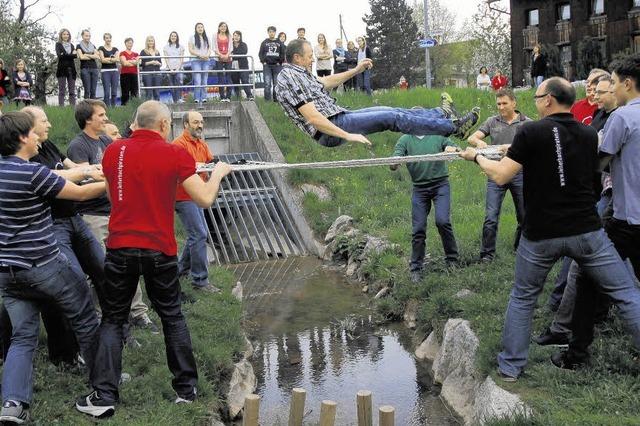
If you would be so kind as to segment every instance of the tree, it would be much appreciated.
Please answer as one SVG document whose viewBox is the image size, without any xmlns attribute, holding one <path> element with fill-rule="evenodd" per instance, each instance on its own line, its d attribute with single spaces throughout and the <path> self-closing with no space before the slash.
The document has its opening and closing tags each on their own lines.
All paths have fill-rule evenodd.
<svg viewBox="0 0 640 426">
<path fill-rule="evenodd" d="M 412 9 L 402 0 L 370 0 L 371 13 L 362 18 L 366 25 L 366 32 L 367 42 L 373 53 L 375 65 L 372 71 L 372 83 L 374 87 L 381 88 L 393 87 L 399 80 L 400 76 L 404 75 L 411 83 L 416 81 L 420 72 L 418 67 L 423 56 L 416 44 L 418 29 L 412 18 Z"/>
<path fill-rule="evenodd" d="M 606 68 L 605 60 L 602 49 L 602 41 L 596 38 L 586 38 L 579 42 L 578 47 L 578 59 L 576 64 L 577 70 L 577 77 L 580 79 L 586 79 L 591 69 L 596 68 Z"/>
<path fill-rule="evenodd" d="M 418 28 L 420 33 L 426 37 L 432 36 L 438 40 L 439 45 L 441 45 L 458 40 L 458 33 L 454 24 L 456 21 L 456 14 L 440 3 L 440 0 L 429 0 L 429 14 L 428 12 L 430 34 L 422 34 L 424 31 L 424 2 L 421 0 L 413 0 L 413 10 L 412 17 Z"/>
<path fill-rule="evenodd" d="M 40 0 L 33 0 L 30 4 L 24 0 L 0 0 L 0 57 L 4 58 L 8 69 L 12 70 L 17 59 L 24 59 L 30 72 L 35 75 L 33 91 L 34 98 L 37 102 L 44 103 L 46 99 L 46 94 L 51 92 L 47 85 L 47 80 L 52 73 L 55 57 L 49 50 L 48 45 L 55 39 L 55 35 L 44 26 L 43 20 L 54 12 L 50 6 L 42 13 L 35 17 L 31 14 L 33 7 L 39 4 Z"/>
<path fill-rule="evenodd" d="M 542 44 L 541 47 L 541 52 L 545 57 L 547 61 L 547 69 L 546 73 L 545 78 L 556 76 L 562 77 L 564 74 L 564 70 L 562 66 L 561 54 L 559 49 L 556 45 L 550 44 Z"/>
<path fill-rule="evenodd" d="M 482 66 L 488 67 L 490 73 L 500 70 L 505 75 L 511 75 L 511 65 L 512 61 L 511 54 L 511 29 L 509 21 L 506 14 L 490 9 L 486 2 L 483 2 L 478 5 L 478 11 L 474 14 L 470 32 L 471 38 L 477 41 L 477 49 L 474 56 L 474 64 L 477 73 Z"/>
</svg>

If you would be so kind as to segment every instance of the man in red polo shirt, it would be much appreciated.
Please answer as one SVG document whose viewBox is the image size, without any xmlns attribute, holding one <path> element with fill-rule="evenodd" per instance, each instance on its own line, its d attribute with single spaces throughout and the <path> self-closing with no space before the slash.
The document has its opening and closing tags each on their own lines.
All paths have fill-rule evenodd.
<svg viewBox="0 0 640 426">
<path fill-rule="evenodd" d="M 196 397 L 197 371 L 189 333 L 181 308 L 181 297 L 176 254 L 177 246 L 174 234 L 174 209 L 177 183 L 181 182 L 193 201 L 201 207 L 210 206 L 216 199 L 221 179 L 231 171 L 229 165 L 219 162 L 206 183 L 195 173 L 196 163 L 184 149 L 166 142 L 171 128 L 171 114 L 166 106 L 156 101 L 147 101 L 137 109 L 136 128 L 129 139 L 114 141 L 105 151 L 102 163 L 112 207 L 106 246 L 104 300 L 102 304 L 103 317 L 99 332 L 99 343 L 90 380 L 93 392 L 77 400 L 76 407 L 79 411 L 97 417 L 111 416 L 119 399 L 118 387 L 122 366 L 122 324 L 126 323 L 139 276 L 143 275 L 148 296 L 161 319 L 165 341 L 167 362 L 173 376 L 172 385 L 177 395 L 175 403 L 191 403 Z"/>
<path fill-rule="evenodd" d="M 215 293 L 220 290 L 209 283 L 208 278 L 207 240 L 208 234 L 207 226 L 203 210 L 194 202 L 184 189 L 182 184 L 178 184 L 175 209 L 187 233 L 187 241 L 179 258 L 178 271 L 179 276 L 190 273 L 194 289 Z M 173 141 L 174 145 L 182 147 L 195 160 L 196 165 L 209 162 L 214 158 L 206 143 L 202 140 L 204 127 L 204 120 L 201 114 L 195 111 L 187 111 L 183 117 L 184 133 Z M 206 181 L 208 177 L 205 172 L 199 175 Z"/>
<path fill-rule="evenodd" d="M 598 108 L 597 102 L 595 100 L 595 87 L 597 84 L 600 77 L 609 74 L 604 70 L 596 68 L 590 71 L 586 81 L 586 97 L 574 103 L 570 111 L 576 120 L 586 125 L 590 125 L 594 115 Z"/>
</svg>

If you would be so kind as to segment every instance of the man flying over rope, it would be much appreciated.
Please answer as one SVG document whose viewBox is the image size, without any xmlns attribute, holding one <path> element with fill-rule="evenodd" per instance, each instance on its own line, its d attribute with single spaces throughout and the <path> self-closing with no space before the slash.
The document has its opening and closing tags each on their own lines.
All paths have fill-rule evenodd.
<svg viewBox="0 0 640 426">
<path fill-rule="evenodd" d="M 310 72 L 314 60 L 312 47 L 306 40 L 293 40 L 287 47 L 286 54 L 287 62 L 278 77 L 278 82 L 275 90 L 278 100 L 288 116 L 293 119 L 297 126 L 312 137 L 320 144 L 327 147 L 335 147 L 348 141 L 362 143 L 370 146 L 371 142 L 363 135 L 388 130 L 414 135 L 431 135 L 454 136 L 465 139 L 479 118 L 479 108 L 475 107 L 468 113 L 458 116 L 448 95 L 444 94 L 441 108 L 427 109 L 422 108 L 406 109 L 387 107 L 374 107 L 351 111 L 339 106 L 329 93 L 329 91 L 374 65 L 370 59 L 364 59 L 352 70 L 319 78 L 314 77 Z"/>
</svg>

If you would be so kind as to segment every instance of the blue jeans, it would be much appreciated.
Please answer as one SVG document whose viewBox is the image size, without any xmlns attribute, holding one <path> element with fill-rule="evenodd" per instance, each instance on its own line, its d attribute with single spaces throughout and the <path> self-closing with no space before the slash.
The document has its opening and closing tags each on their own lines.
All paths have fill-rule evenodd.
<svg viewBox="0 0 640 426">
<path fill-rule="evenodd" d="M 90 380 L 92 387 L 107 401 L 116 403 L 119 399 L 118 387 L 122 368 L 123 326 L 128 320 L 131 303 L 134 296 L 140 275 L 143 275 L 148 296 L 154 308 L 160 317 L 165 341 L 165 349 L 168 366 L 173 376 L 172 387 L 179 396 L 189 399 L 193 399 L 198 376 L 189 331 L 181 309 L 181 298 L 176 257 L 151 250 L 131 248 L 124 249 L 108 249 L 105 261 L 105 297 L 102 308 L 103 313 L 93 371 Z"/>
<path fill-rule="evenodd" d="M 167 74 L 170 86 L 183 86 L 183 73 L 169 73 Z M 174 89 L 171 89 L 172 97 L 175 104 L 182 98 L 182 90 L 178 88 Z"/>
<path fill-rule="evenodd" d="M 208 73 L 207 71 L 211 69 L 210 61 L 206 60 L 193 60 L 191 63 L 192 71 L 204 71 L 202 72 L 196 72 L 192 73 L 193 78 L 192 80 L 194 86 L 206 85 L 208 82 Z M 200 87 L 195 87 L 194 90 L 194 98 L 196 102 L 202 102 L 205 97 L 206 88 Z"/>
<path fill-rule="evenodd" d="M 40 310 L 38 305 L 44 302 L 57 306 L 70 323 L 89 370 L 92 370 L 95 351 L 96 335 L 99 324 L 89 290 L 84 277 L 75 270 L 63 254 L 59 254 L 54 260 L 43 266 L 26 269 L 10 267 L 8 272 L 0 272 L 0 289 L 5 307 L 9 314 L 13 328 L 12 341 L 3 367 L 2 390 L 3 403 L 10 399 L 29 404 L 32 400 L 33 385 L 32 380 L 34 352 L 37 346 L 40 321 Z"/>
<path fill-rule="evenodd" d="M 112 106 L 116 106 L 117 92 L 119 85 L 119 73 L 116 69 L 112 71 L 105 71 L 101 72 L 101 75 L 104 93 L 103 98 L 105 103 L 108 107 Z"/>
<path fill-rule="evenodd" d="M 226 72 L 217 73 L 218 84 L 230 84 L 231 82 L 230 76 Z M 230 99 L 232 87 L 219 87 L 220 99 Z M 231 70 L 232 62 L 226 62 L 218 61 L 216 66 L 216 70 Z"/>
<path fill-rule="evenodd" d="M 401 133 L 415 135 L 440 135 L 447 136 L 455 132 L 455 127 L 450 119 L 446 118 L 441 108 L 427 109 L 405 109 L 381 106 L 367 108 L 351 111 L 342 112 L 329 118 L 332 123 L 348 133 L 363 134 L 369 134 L 388 130 Z M 316 138 L 321 145 L 328 147 L 338 146 L 344 143 L 344 139 L 324 134 L 317 134 Z"/>
<path fill-rule="evenodd" d="M 270 100 L 277 101 L 275 92 L 275 88 L 277 83 L 277 78 L 282 68 L 282 66 L 278 64 L 272 65 L 267 64 L 263 64 L 264 88 L 264 96 L 265 100 L 270 101 Z"/>
<path fill-rule="evenodd" d="M 640 290 L 636 287 L 634 279 L 602 228 L 597 231 L 566 237 L 532 241 L 523 236 L 518 247 L 515 268 L 515 279 L 506 313 L 502 341 L 503 350 L 497 356 L 500 372 L 513 377 L 518 377 L 526 366 L 530 339 L 532 318 L 537 299 L 542 290 L 547 274 L 557 260 L 563 256 L 571 257 L 577 262 L 583 272 L 604 291 L 616 304 L 636 347 L 640 349 Z"/>
<path fill-rule="evenodd" d="M 96 68 L 81 68 L 81 79 L 83 84 L 84 94 L 84 99 L 96 99 L 96 92 L 99 75 L 99 70 Z"/>
<path fill-rule="evenodd" d="M 523 180 L 522 173 L 517 173 L 510 182 L 504 185 L 499 185 L 489 179 L 487 179 L 485 217 L 482 233 L 482 240 L 480 253 L 480 257 L 495 257 L 497 233 L 502 204 L 507 191 L 510 191 L 513 200 L 516 213 L 517 224 L 516 233 L 514 241 L 514 249 L 517 249 L 518 244 L 521 232 L 521 227 L 524 217 L 524 211 Z"/>
<path fill-rule="evenodd" d="M 371 79 L 371 70 L 366 70 L 356 76 L 357 84 L 357 88 L 362 91 L 364 91 L 367 95 L 372 96 Z"/>
<path fill-rule="evenodd" d="M 446 178 L 423 186 L 414 186 L 412 198 L 412 252 L 410 266 L 410 271 L 422 271 L 425 252 L 426 230 L 427 218 L 430 212 L 432 201 L 435 208 L 435 223 L 441 238 L 445 255 L 446 261 L 458 261 L 458 255 L 457 245 L 450 220 L 450 187 L 448 179 Z"/>
<path fill-rule="evenodd" d="M 156 87 L 162 84 L 162 74 L 142 74 L 143 87 Z M 146 89 L 142 90 L 143 96 L 144 99 L 155 100 L 160 100 L 160 90 L 156 88 L 152 89 Z"/>
<path fill-rule="evenodd" d="M 534 88 L 535 86 L 536 88 L 540 86 L 544 80 L 544 76 L 540 75 L 538 76 L 534 76 L 533 80 L 534 84 Z"/>
<path fill-rule="evenodd" d="M 203 209 L 199 207 L 192 201 L 177 201 L 175 209 L 188 235 L 187 240 L 179 260 L 178 270 L 180 275 L 190 272 L 193 285 L 197 287 L 208 285 L 208 270 L 207 247 L 206 245 L 208 233 Z"/>
</svg>

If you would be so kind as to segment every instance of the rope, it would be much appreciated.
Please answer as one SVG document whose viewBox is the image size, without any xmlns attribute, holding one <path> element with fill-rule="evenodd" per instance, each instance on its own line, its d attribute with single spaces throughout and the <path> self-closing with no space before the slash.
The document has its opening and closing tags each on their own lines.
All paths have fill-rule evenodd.
<svg viewBox="0 0 640 426">
<path fill-rule="evenodd" d="M 442 153 L 407 156 L 385 157 L 378 158 L 346 160 L 302 163 L 276 163 L 270 162 L 248 161 L 244 164 L 231 164 L 232 171 L 251 171 L 264 170 L 287 169 L 324 169 L 345 168 L 364 167 L 399 164 L 418 162 L 443 161 L 452 161 L 461 159 L 457 152 L 449 153 L 444 152 Z M 502 156 L 502 152 L 494 148 L 479 149 L 477 152 L 490 159 L 499 160 Z M 212 172 L 216 164 L 206 164 L 197 168 L 197 172 Z"/>
</svg>

